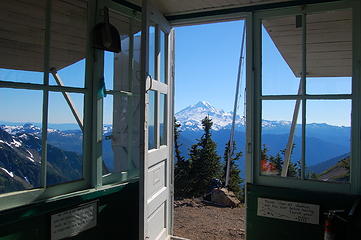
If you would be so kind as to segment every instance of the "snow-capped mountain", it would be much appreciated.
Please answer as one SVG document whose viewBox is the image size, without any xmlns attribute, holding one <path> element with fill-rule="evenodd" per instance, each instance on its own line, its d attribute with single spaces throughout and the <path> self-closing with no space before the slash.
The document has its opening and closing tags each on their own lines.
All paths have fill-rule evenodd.
<svg viewBox="0 0 361 240">
<path fill-rule="evenodd" d="M 205 101 L 201 101 L 193 105 L 187 107 L 175 114 L 176 119 L 181 123 L 180 131 L 189 130 L 197 131 L 202 129 L 201 121 L 205 116 L 209 116 L 212 120 L 213 124 L 212 129 L 216 131 L 226 129 L 230 129 L 232 124 L 233 112 L 226 112 L 221 109 L 217 109 L 209 103 Z M 283 121 L 262 120 L 262 127 L 269 129 L 283 127 L 287 127 L 292 123 L 289 121 Z M 240 130 L 244 130 L 245 124 L 245 119 L 239 115 L 236 115 L 236 129 Z"/>
<path fill-rule="evenodd" d="M 30 124 L 26 124 L 21 126 L 0 126 L 0 193 L 15 191 L 34 188 L 40 186 L 42 143 L 39 136 L 40 132 L 39 128 Z M 74 152 L 66 151 L 54 145 L 48 144 L 47 149 L 47 182 L 50 185 L 76 180 L 81 178 L 82 168 L 82 160 L 81 156 Z M 68 135 L 64 135 L 68 139 L 72 138 Z"/>
<path fill-rule="evenodd" d="M 201 101 L 193 105 L 189 106 L 175 114 L 176 119 L 181 123 L 181 130 L 193 130 L 197 131 L 202 129 L 201 121 L 205 116 L 209 116 L 212 120 L 213 124 L 212 129 L 215 130 L 227 129 L 231 127 L 233 114 L 230 112 L 226 112 L 221 109 L 217 109 L 209 103 L 205 101 Z M 237 115 L 236 118 L 236 125 L 240 126 L 244 126 L 244 119 Z"/>
</svg>

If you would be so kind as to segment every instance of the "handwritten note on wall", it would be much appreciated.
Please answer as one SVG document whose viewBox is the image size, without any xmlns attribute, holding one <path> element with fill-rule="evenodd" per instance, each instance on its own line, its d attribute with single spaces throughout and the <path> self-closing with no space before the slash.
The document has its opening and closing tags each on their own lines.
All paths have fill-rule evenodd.
<svg viewBox="0 0 361 240">
<path fill-rule="evenodd" d="M 57 240 L 62 239 L 68 237 L 74 236 L 84 231 L 96 226 L 97 222 L 97 202 L 92 203 L 88 204 L 72 209 L 56 214 L 51 216 L 51 240 Z"/>
<path fill-rule="evenodd" d="M 257 215 L 260 216 L 273 218 L 286 220 L 314 224 L 319 224 L 319 210 L 320 206 L 318 205 L 286 201 L 264 198 L 258 198 L 258 202 Z"/>
</svg>

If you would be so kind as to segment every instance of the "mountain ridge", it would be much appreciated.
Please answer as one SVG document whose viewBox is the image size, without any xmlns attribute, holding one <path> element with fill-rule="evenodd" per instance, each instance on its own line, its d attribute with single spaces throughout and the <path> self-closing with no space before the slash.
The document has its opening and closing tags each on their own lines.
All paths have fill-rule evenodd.
<svg viewBox="0 0 361 240">
<path fill-rule="evenodd" d="M 212 129 L 216 131 L 222 129 L 230 129 L 232 124 L 233 112 L 226 112 L 222 109 L 218 109 L 206 101 L 200 101 L 195 104 L 190 105 L 179 111 L 175 115 L 177 120 L 181 125 L 180 130 L 192 130 L 197 131 L 202 129 L 201 121 L 205 116 L 209 116 L 212 119 L 213 123 Z M 283 127 L 288 127 L 291 125 L 291 121 L 283 120 L 272 120 L 262 119 L 262 128 L 266 130 L 275 129 L 279 129 Z M 306 125 L 310 128 L 319 128 L 330 127 L 344 129 L 348 129 L 351 127 L 345 126 L 338 126 L 330 125 L 326 123 L 310 123 Z M 245 131 L 245 118 L 237 114 L 235 124 L 235 128 L 238 130 Z M 298 123 L 297 126 L 301 126 Z"/>
</svg>

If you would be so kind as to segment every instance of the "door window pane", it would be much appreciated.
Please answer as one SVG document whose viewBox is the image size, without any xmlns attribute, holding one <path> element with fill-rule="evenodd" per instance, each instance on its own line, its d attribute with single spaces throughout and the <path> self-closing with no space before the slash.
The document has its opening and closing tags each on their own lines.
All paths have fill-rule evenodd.
<svg viewBox="0 0 361 240">
<path fill-rule="evenodd" d="M 306 145 L 306 177 L 315 180 L 326 181 L 349 182 L 351 157 L 351 100 L 308 100 L 307 105 Z"/>
<path fill-rule="evenodd" d="M 152 79 L 155 79 L 155 45 L 156 43 L 155 38 L 156 40 L 155 28 L 154 26 L 150 26 L 149 29 L 149 66 L 148 72 Z"/>
<path fill-rule="evenodd" d="M 166 35 L 161 29 L 160 32 L 160 72 L 159 79 L 160 77 L 160 82 L 166 83 L 166 51 L 167 47 L 166 40 Z"/>
<path fill-rule="evenodd" d="M 296 23 L 296 16 L 292 15 L 292 16 L 279 17 L 275 18 L 265 19 L 262 22 L 262 85 L 262 95 L 296 95 L 298 92 L 300 81 L 300 75 L 302 67 L 302 24 L 301 26 Z"/>
<path fill-rule="evenodd" d="M 40 187 L 41 171 L 41 166 L 42 144 L 41 138 L 42 134 L 41 128 L 42 124 L 42 108 L 43 96 L 42 91 L 6 89 L 0 87 L 0 109 L 1 113 L 0 124 L 0 193 L 5 193 Z"/>
<path fill-rule="evenodd" d="M 167 145 L 167 95 L 163 94 L 160 94 L 160 104 L 159 108 L 160 112 L 159 117 L 159 121 L 160 127 L 159 125 L 160 131 L 160 145 Z"/>
<path fill-rule="evenodd" d="M 151 90 L 152 91 L 148 91 L 149 101 L 148 106 L 148 110 L 147 115 L 148 115 L 147 119 L 148 129 L 148 150 L 156 148 L 157 144 L 156 137 L 156 113 L 157 115 L 156 106 L 156 92 Z"/>
<path fill-rule="evenodd" d="M 262 102 L 262 133 L 261 142 L 262 146 L 261 153 L 261 159 L 260 166 L 262 175 L 266 175 L 281 176 L 282 168 L 285 168 L 285 162 L 288 156 L 289 161 L 287 177 L 300 177 L 301 170 L 300 166 L 302 153 L 302 143 L 301 120 L 301 109 L 302 105 L 299 101 L 299 113 L 296 119 L 297 119 L 294 126 L 295 129 L 293 134 L 291 133 L 292 121 L 297 101 L 295 100 L 266 100 Z M 290 151 L 290 155 L 286 153 Z M 289 148 L 288 143 L 291 143 Z"/>
</svg>

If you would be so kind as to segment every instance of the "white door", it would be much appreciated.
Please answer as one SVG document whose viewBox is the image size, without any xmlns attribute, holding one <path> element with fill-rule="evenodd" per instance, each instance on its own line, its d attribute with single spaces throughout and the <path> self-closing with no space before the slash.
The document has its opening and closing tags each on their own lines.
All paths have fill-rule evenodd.
<svg viewBox="0 0 361 240">
<path fill-rule="evenodd" d="M 163 16 L 147 1 L 143 1 L 142 38 L 142 68 L 141 75 L 144 81 L 144 113 L 143 117 L 144 123 L 144 146 L 143 159 L 141 159 L 140 202 L 140 239 L 159 240 L 168 239 L 171 234 L 172 216 L 172 191 L 173 135 L 173 57 L 174 36 L 173 31 Z"/>
</svg>

